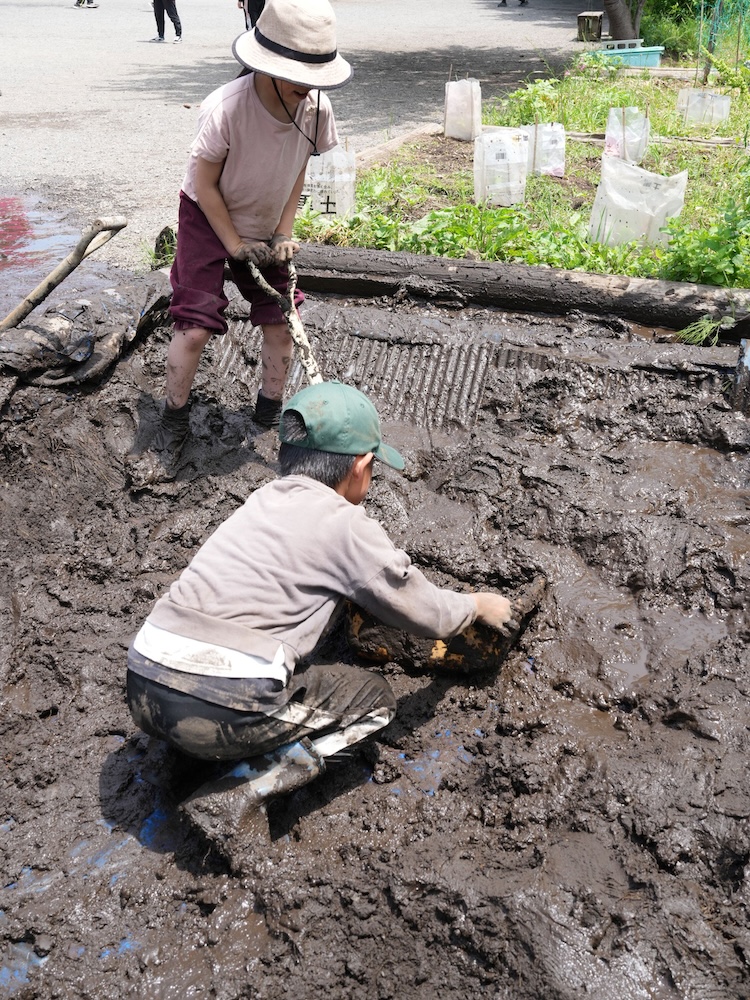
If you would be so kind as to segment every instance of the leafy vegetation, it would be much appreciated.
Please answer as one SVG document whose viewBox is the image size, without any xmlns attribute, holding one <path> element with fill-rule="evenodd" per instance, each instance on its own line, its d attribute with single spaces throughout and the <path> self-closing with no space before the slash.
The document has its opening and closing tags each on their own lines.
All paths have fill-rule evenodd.
<svg viewBox="0 0 750 1000">
<path fill-rule="evenodd" d="M 544 121 L 561 121 L 568 134 L 565 177 L 529 176 L 524 204 L 506 208 L 473 204 L 472 145 L 438 137 L 405 146 L 392 162 L 364 173 L 357 185 L 357 210 L 350 219 L 330 221 L 309 212 L 297 218 L 297 237 L 310 241 L 456 257 L 470 257 L 643 277 L 658 277 L 733 287 L 750 287 L 750 166 L 745 146 L 750 126 L 750 96 L 739 86 L 733 91 L 730 118 L 715 125 L 687 125 L 677 106 L 677 89 L 690 85 L 643 75 L 626 75 L 606 61 L 585 55 L 574 62 L 560 79 L 537 80 L 484 107 L 483 120 L 486 125 L 517 126 Z M 588 223 L 600 174 L 601 146 L 582 136 L 604 134 L 609 108 L 636 106 L 649 113 L 652 137 L 642 168 L 668 176 L 687 169 L 689 180 L 683 214 L 668 223 L 669 243 L 665 246 L 645 246 L 635 242 L 613 247 L 588 240 Z M 451 147 L 465 150 L 462 162 L 439 166 Z"/>
</svg>

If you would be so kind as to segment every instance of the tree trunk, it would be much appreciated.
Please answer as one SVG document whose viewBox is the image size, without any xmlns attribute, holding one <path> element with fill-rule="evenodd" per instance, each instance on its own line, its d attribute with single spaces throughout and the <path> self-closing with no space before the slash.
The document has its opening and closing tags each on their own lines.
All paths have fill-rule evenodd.
<svg viewBox="0 0 750 1000">
<path fill-rule="evenodd" d="M 640 37 L 640 26 L 643 10 L 646 4 L 647 0 L 638 0 L 633 18 L 634 36 L 632 37 Z"/>
<path fill-rule="evenodd" d="M 750 290 L 721 288 L 696 284 L 614 276 L 523 265 L 441 258 L 398 252 L 363 250 L 304 243 L 295 260 L 301 290 L 357 297 L 408 295 L 455 307 L 469 304 L 488 305 L 504 309 L 563 315 L 575 309 L 595 315 L 614 315 L 649 326 L 678 330 L 707 315 L 717 318 L 733 314 L 738 320 L 750 312 Z"/>
<path fill-rule="evenodd" d="M 629 8 L 626 0 L 602 0 L 608 20 L 610 37 L 614 39 L 630 39 L 635 38 L 636 34 Z"/>
</svg>

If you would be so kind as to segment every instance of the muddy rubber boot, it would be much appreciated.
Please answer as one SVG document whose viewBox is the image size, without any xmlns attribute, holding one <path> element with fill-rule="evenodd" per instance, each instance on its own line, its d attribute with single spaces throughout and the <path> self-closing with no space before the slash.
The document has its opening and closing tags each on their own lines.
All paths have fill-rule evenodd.
<svg viewBox="0 0 750 1000">
<path fill-rule="evenodd" d="M 267 754 L 239 762 L 226 774 L 203 785 L 180 804 L 180 811 L 214 846 L 228 861 L 232 870 L 238 873 L 246 872 L 270 844 L 265 805 L 268 800 L 293 791 L 307 784 L 325 770 L 325 761 L 308 738 L 283 746 Z"/>
<path fill-rule="evenodd" d="M 270 399 L 264 395 L 259 390 L 257 398 L 253 419 L 258 426 L 269 429 L 276 429 L 279 427 L 282 405 L 282 401 Z"/>
<path fill-rule="evenodd" d="M 151 451 L 156 452 L 163 456 L 164 464 L 175 464 L 178 459 L 189 432 L 190 401 L 177 409 L 170 408 L 165 401 L 160 422 L 150 447 Z"/>
<path fill-rule="evenodd" d="M 133 484 L 137 488 L 171 479 L 175 476 L 184 444 L 189 434 L 190 400 L 182 408 L 170 409 L 165 400 L 160 420 L 153 437 L 146 450 L 134 460 L 130 462 L 130 472 Z"/>
</svg>

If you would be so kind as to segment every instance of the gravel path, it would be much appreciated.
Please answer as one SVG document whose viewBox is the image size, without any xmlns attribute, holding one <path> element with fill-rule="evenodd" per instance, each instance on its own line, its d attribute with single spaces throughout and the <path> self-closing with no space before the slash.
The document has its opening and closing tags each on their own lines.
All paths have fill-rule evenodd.
<svg viewBox="0 0 750 1000">
<path fill-rule="evenodd" d="M 75 235 L 96 215 L 124 214 L 130 223 L 96 258 L 136 271 L 147 268 L 146 251 L 162 227 L 176 221 L 177 197 L 200 102 L 211 90 L 237 75 L 230 44 L 244 25 L 234 0 L 178 0 L 184 35 L 182 45 L 171 45 L 172 29 L 167 20 L 167 44 L 151 44 L 155 29 L 152 7 L 143 0 L 103 0 L 97 9 L 77 10 L 69 0 L 9 0 L 4 4 L 0 72 L 0 195 L 23 195 Z M 513 0 L 503 9 L 493 0 L 382 0 L 335 0 L 340 49 L 356 68 L 353 82 L 332 96 L 341 134 L 360 154 L 428 123 L 442 121 L 445 81 L 449 75 L 479 77 L 486 98 L 582 48 L 575 40 L 579 4 L 568 0 L 534 0 L 523 8 Z"/>
</svg>

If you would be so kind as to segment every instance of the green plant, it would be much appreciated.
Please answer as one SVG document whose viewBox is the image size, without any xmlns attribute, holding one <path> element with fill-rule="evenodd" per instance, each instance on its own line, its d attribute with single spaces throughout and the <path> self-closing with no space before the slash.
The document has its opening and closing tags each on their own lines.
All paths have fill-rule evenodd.
<svg viewBox="0 0 750 1000">
<path fill-rule="evenodd" d="M 678 339 L 689 344 L 704 346 L 714 346 L 718 343 L 719 333 L 724 323 L 723 319 L 716 319 L 707 315 L 692 323 L 676 333 Z"/>
<path fill-rule="evenodd" d="M 725 60 L 708 51 L 705 47 L 701 47 L 701 53 L 704 57 L 717 71 L 719 84 L 731 89 L 737 89 L 742 96 L 746 97 L 750 91 L 750 68 L 742 64 L 732 68 Z"/>
<path fill-rule="evenodd" d="M 529 176 L 524 204 L 505 208 L 474 204 L 469 145 L 442 138 L 423 139 L 403 147 L 390 164 L 363 173 L 358 180 L 356 213 L 349 219 L 333 220 L 308 212 L 300 214 L 295 230 L 299 238 L 344 246 L 408 251 L 450 257 L 477 256 L 484 259 L 643 277 L 660 277 L 730 286 L 750 287 L 750 188 L 746 154 L 729 145 L 706 145 L 682 139 L 687 125 L 676 109 L 678 91 L 684 84 L 643 74 L 637 76 L 612 71 L 590 56 L 576 59 L 560 78 L 533 81 L 504 98 L 484 104 L 484 123 L 512 127 L 541 120 L 562 120 L 567 132 L 565 177 Z M 669 245 L 644 246 L 634 243 L 612 247 L 588 239 L 588 224 L 600 175 L 601 145 L 573 138 L 575 132 L 602 134 L 610 107 L 636 106 L 649 112 L 652 139 L 641 167 L 666 176 L 687 170 L 689 179 L 682 215 L 668 223 Z M 750 99 L 734 95 L 729 119 L 718 124 L 691 127 L 690 138 L 732 136 L 738 144 L 750 128 Z M 437 154 L 438 167 L 432 166 L 432 153 Z"/>
<path fill-rule="evenodd" d="M 157 270 L 169 266 L 173 263 L 176 253 L 176 242 L 177 238 L 175 230 L 170 226 L 166 226 L 160 232 L 156 238 L 153 248 L 144 245 L 144 251 L 151 270 Z"/>
<path fill-rule="evenodd" d="M 665 54 L 673 59 L 682 60 L 695 57 L 698 50 L 699 26 L 698 21 L 694 18 L 683 18 L 679 20 L 669 16 L 646 12 L 643 16 L 639 32 L 645 46 L 659 45 L 664 46 Z"/>
<path fill-rule="evenodd" d="M 737 172 L 740 187 L 727 197 L 719 220 L 699 229 L 681 218 L 669 220 L 670 243 L 663 265 L 662 276 L 671 280 L 699 282 L 728 287 L 748 287 L 750 283 L 750 166 L 744 161 Z"/>
<path fill-rule="evenodd" d="M 490 123 L 512 127 L 520 125 L 533 124 L 537 121 L 557 120 L 560 97 L 558 80 L 550 79 L 536 80 L 509 94 L 497 107 L 495 113 L 499 121 L 492 122 L 493 112 L 489 113 Z"/>
</svg>

